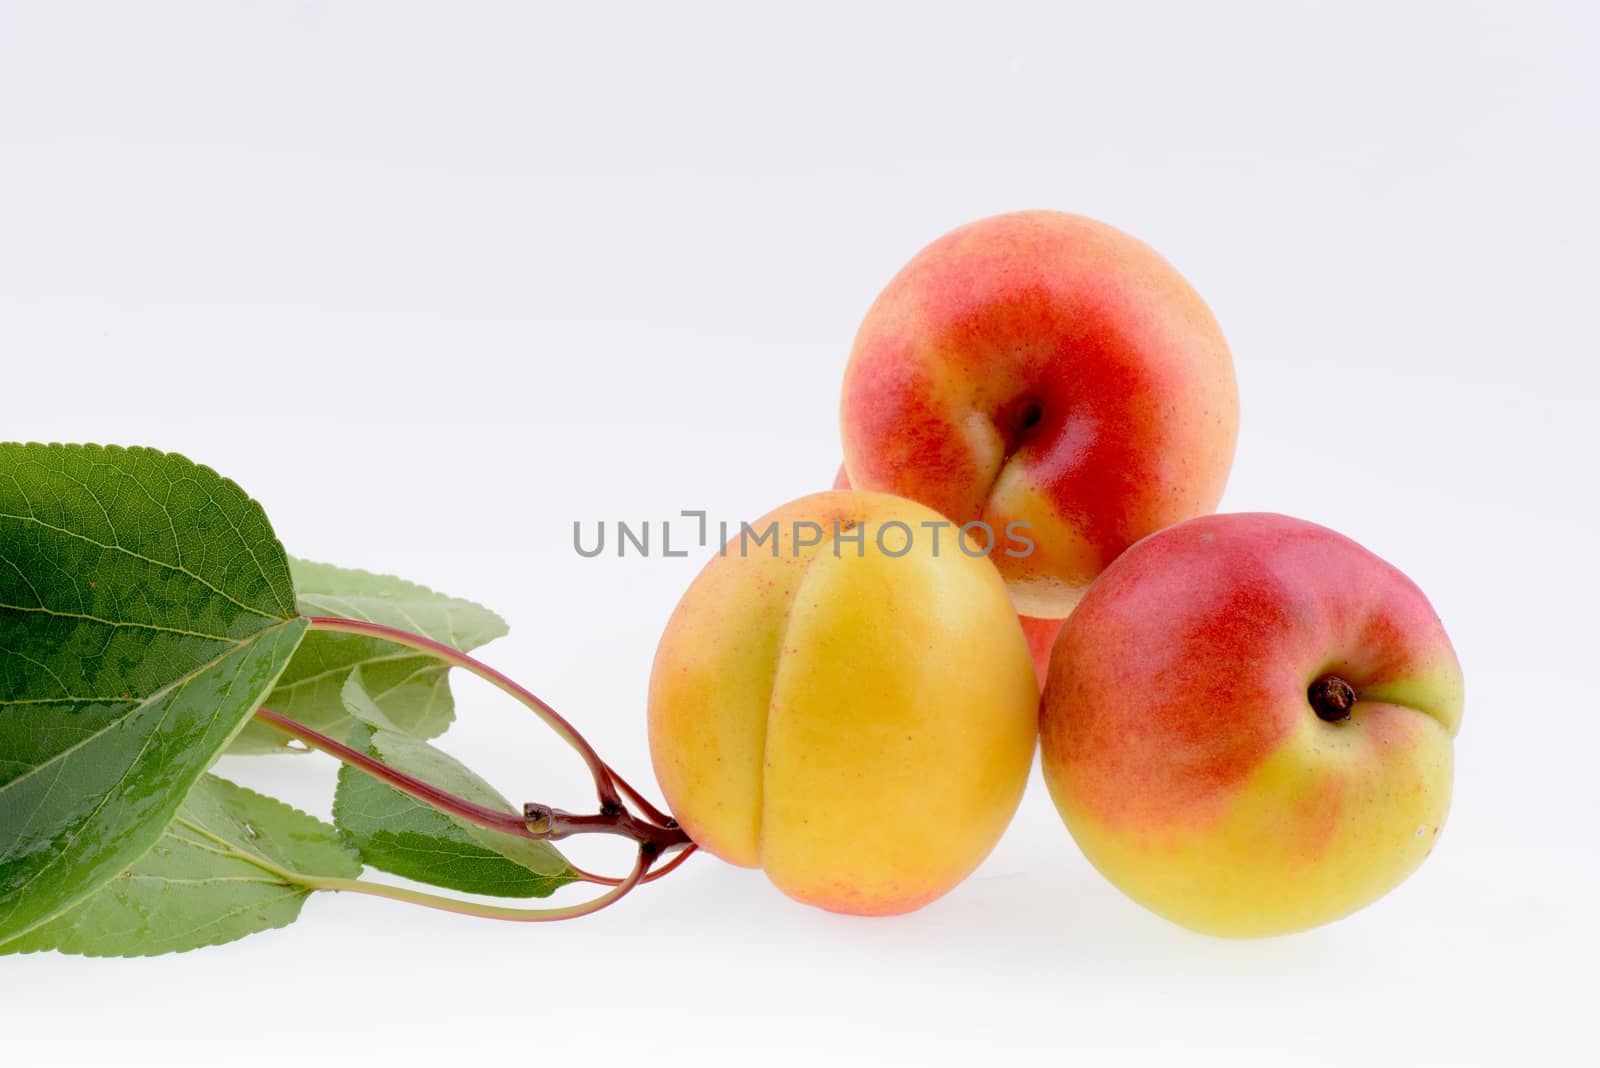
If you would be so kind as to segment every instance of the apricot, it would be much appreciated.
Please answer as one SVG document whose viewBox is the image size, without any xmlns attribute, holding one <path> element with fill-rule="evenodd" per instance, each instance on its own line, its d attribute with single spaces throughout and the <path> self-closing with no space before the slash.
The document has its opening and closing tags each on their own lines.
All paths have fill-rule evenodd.
<svg viewBox="0 0 1600 1068">
<path fill-rule="evenodd" d="M 649 738 L 655 772 L 674 815 L 698 846 L 734 864 L 760 868 L 781 891 L 800 901 L 838 912 L 877 916 L 911 911 L 939 897 L 970 874 L 995 845 L 1020 801 L 1036 745 L 1038 690 L 1029 649 L 999 573 L 987 557 L 963 551 L 944 517 L 914 502 L 879 493 L 826 492 L 799 499 L 748 525 L 707 564 L 676 607 L 658 647 L 649 685 Z"/>
<path fill-rule="evenodd" d="M 1158 529 L 1216 509 L 1231 465 L 1239 417 L 1232 358 L 1220 328 L 1201 297 L 1170 264 L 1144 243 L 1104 223 L 1056 211 L 1027 211 L 987 218 L 956 229 L 922 250 L 894 277 L 867 313 L 853 344 L 841 397 L 841 425 L 846 466 L 854 487 L 909 496 L 959 523 L 986 522 L 998 535 L 993 553 L 1019 612 L 1032 617 L 1065 618 L 1096 576 L 1128 546 Z M 1034 548 L 1019 551 L 1011 530 L 1025 531 Z"/>
<path fill-rule="evenodd" d="M 1330 922 L 1374 901 L 1405 879 L 1431 851 L 1445 820 L 1451 793 L 1453 743 L 1464 705 L 1461 669 L 1438 617 L 1423 593 L 1398 570 L 1348 538 L 1312 523 L 1274 514 L 1232 514 L 1196 518 L 1140 541 L 1107 569 L 1067 621 L 1057 641 L 1042 705 L 1043 767 L 1053 799 L 1084 854 L 1112 882 L 1152 911 L 1199 932 L 1233 936 L 1280 934 Z"/>
</svg>

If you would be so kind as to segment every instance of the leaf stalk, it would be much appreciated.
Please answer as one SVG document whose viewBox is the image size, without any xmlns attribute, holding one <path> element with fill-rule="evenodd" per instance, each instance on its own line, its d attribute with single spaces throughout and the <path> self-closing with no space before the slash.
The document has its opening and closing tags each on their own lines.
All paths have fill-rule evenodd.
<svg viewBox="0 0 1600 1068">
<path fill-rule="evenodd" d="M 690 839 L 674 821 L 668 827 L 640 818 L 621 805 L 594 815 L 574 814 L 537 803 L 526 804 L 522 816 L 485 806 L 442 789 L 264 706 L 254 713 L 257 720 L 370 775 L 404 793 L 451 816 L 497 832 L 535 840 L 555 840 L 583 833 L 603 833 L 627 837 L 658 855 L 674 848 L 693 846 Z M 579 871 L 578 875 L 586 881 L 610 884 L 615 880 Z M 657 874 L 663 874 L 683 861 L 681 856 Z"/>
<path fill-rule="evenodd" d="M 670 818 L 656 809 L 620 780 L 577 729 L 546 702 L 504 674 L 469 655 L 444 643 L 383 624 L 337 617 L 309 616 L 308 621 L 311 630 L 373 637 L 429 654 L 442 661 L 462 668 L 482 678 L 529 708 L 578 753 L 590 770 L 602 809 L 622 805 L 619 790 L 625 788 L 630 797 L 652 818 L 660 822 L 669 822 Z"/>
<path fill-rule="evenodd" d="M 643 882 L 656 853 L 647 847 L 640 847 L 632 871 L 606 892 L 590 900 L 569 906 L 537 909 L 511 908 L 444 896 L 394 885 L 363 880 L 327 877 L 303 877 L 303 884 L 313 890 L 356 893 L 393 900 L 463 915 L 517 922 L 547 922 L 573 919 L 597 913 L 615 903 Z"/>
</svg>

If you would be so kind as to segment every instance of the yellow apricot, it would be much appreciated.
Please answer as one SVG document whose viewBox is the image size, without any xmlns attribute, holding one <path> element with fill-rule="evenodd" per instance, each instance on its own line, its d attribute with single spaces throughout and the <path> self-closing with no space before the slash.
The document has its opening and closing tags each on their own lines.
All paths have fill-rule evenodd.
<svg viewBox="0 0 1600 1068">
<path fill-rule="evenodd" d="M 923 505 L 885 494 L 832 492 L 803 497 L 750 524 L 706 566 L 678 605 L 659 644 L 650 682 L 649 721 L 653 766 L 674 815 L 699 846 L 735 864 L 762 868 L 777 887 L 795 899 L 839 912 L 878 916 L 914 910 L 950 890 L 976 867 L 997 842 L 1021 798 L 1036 742 L 1038 692 L 1029 649 L 999 573 L 987 557 L 963 550 L 954 527 Z"/>
</svg>

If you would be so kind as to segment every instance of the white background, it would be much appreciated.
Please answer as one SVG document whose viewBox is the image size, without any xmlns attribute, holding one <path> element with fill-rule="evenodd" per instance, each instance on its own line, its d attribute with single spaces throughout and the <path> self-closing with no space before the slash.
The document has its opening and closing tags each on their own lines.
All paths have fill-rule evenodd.
<svg viewBox="0 0 1600 1068">
<path fill-rule="evenodd" d="M 1294 938 L 1234 943 L 1187 934 L 1127 902 L 1081 860 L 1036 780 L 1011 830 L 978 876 L 917 915 L 869 922 L 791 904 L 760 877 L 705 856 L 602 917 L 554 927 L 495 925 L 364 899 L 313 899 L 298 925 L 216 949 L 145 961 L 0 958 L 0 1059 L 8 1064 L 325 1064 L 382 1054 L 383 1064 L 826 1064 L 1471 1061 L 1591 1052 L 1597 925 L 1595 559 L 1598 28 L 1588 4 L 1213 4 L 936 8 L 603 6 L 262 3 L 0 6 L 0 341 L 6 438 L 142 443 L 181 451 L 235 478 L 262 501 L 292 553 L 401 574 L 498 608 L 514 629 L 486 655 L 566 711 L 625 774 L 649 782 L 642 702 L 656 635 L 701 560 L 577 559 L 572 520 L 659 518 L 696 506 L 737 521 L 829 482 L 838 459 L 837 390 L 850 340 L 868 303 L 905 258 L 951 226 L 1000 210 L 1047 206 L 1095 215 L 1146 239 L 1174 261 L 1211 303 L 1236 352 L 1244 422 L 1225 508 L 1282 510 L 1338 527 L 1406 570 L 1430 594 L 1457 644 L 1469 684 L 1452 819 L 1432 859 L 1401 889 L 1355 918 Z M 447 746 L 516 797 L 580 806 L 587 797 L 579 764 L 513 705 L 468 680 Z M 223 771 L 326 812 L 329 761 L 227 762 Z"/>
</svg>

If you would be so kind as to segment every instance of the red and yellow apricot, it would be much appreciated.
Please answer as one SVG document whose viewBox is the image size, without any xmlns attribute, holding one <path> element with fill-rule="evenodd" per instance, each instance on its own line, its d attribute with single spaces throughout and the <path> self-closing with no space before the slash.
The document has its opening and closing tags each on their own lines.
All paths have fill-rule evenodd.
<svg viewBox="0 0 1600 1068">
<path fill-rule="evenodd" d="M 986 556 L 963 553 L 947 534 L 935 552 L 925 524 L 947 522 L 920 504 L 883 494 L 830 492 L 799 499 L 750 525 L 758 534 L 777 522 L 777 541 L 758 545 L 738 536 L 705 567 L 677 606 L 657 650 L 649 688 L 649 733 L 655 772 L 674 815 L 697 845 L 734 864 L 761 868 L 780 890 L 801 901 L 846 914 L 893 914 L 918 908 L 954 887 L 988 854 L 1009 822 L 1022 795 L 1036 745 L 1038 692 L 1029 651 L 998 572 Z"/>
<path fill-rule="evenodd" d="M 857 334 L 844 380 L 841 416 L 846 467 L 855 487 L 910 496 L 959 523 L 982 521 L 1001 536 L 1021 523 L 1034 550 L 992 553 L 1020 612 L 1034 617 L 1064 618 L 1100 570 L 1144 535 L 1216 508 L 1231 464 L 1237 429 L 1237 395 L 1229 347 L 1207 306 L 1175 269 L 1149 247 L 1111 226 L 1060 212 L 1032 211 L 996 216 L 954 230 L 915 255 L 876 300 Z"/>
<path fill-rule="evenodd" d="M 1399 571 L 1354 542 L 1321 526 L 1269 513 L 1201 517 L 1155 534 L 1126 551 L 1096 582 L 1060 631 L 1040 709 L 1046 783 L 1064 820 L 1091 863 L 1131 897 L 1162 916 L 1200 932 L 1236 936 L 1280 934 L 1328 922 L 1369 904 L 1401 882 L 1429 854 L 1446 816 L 1451 791 L 1452 746 L 1463 708 L 1461 668 L 1439 619 L 1421 591 Z"/>
</svg>

